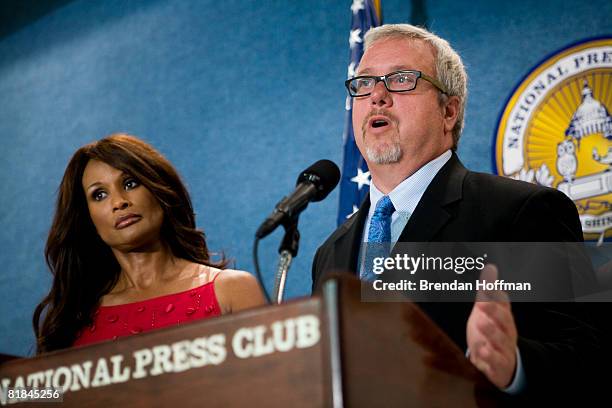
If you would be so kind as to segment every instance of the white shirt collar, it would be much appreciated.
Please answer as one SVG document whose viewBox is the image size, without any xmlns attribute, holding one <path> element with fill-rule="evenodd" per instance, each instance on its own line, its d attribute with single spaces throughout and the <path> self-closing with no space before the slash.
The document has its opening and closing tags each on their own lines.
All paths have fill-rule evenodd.
<svg viewBox="0 0 612 408">
<path fill-rule="evenodd" d="M 448 150 L 429 162 L 403 181 L 391 191 L 388 195 L 395 208 L 398 215 L 406 213 L 408 218 L 414 211 L 425 191 L 433 179 L 446 162 L 451 158 L 452 154 L 450 150 Z M 376 204 L 384 195 L 372 182 L 370 186 L 370 207 L 368 215 L 368 223 L 373 214 Z"/>
</svg>

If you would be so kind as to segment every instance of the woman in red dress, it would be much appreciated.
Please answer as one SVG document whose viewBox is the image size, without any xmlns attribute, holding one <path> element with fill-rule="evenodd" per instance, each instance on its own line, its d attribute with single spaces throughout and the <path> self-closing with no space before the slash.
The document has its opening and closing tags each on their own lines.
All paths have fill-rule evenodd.
<svg viewBox="0 0 612 408">
<path fill-rule="evenodd" d="M 203 232 L 196 229 L 194 212 L 188 192 L 173 166 L 160 153 L 138 138 L 124 134 L 115 134 L 80 148 L 69 162 L 59 189 L 56 211 L 46 245 L 45 256 L 54 278 L 50 292 L 36 308 L 33 321 L 37 342 L 37 353 L 113 339 L 189 321 L 216 316 L 263 304 L 264 299 L 257 281 L 249 273 L 225 269 L 227 261 L 212 262 Z"/>
</svg>

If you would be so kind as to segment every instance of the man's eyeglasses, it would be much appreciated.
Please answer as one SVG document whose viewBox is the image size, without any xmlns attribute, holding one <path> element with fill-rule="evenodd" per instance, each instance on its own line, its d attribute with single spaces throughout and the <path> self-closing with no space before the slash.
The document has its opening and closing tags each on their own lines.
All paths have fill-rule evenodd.
<svg viewBox="0 0 612 408">
<path fill-rule="evenodd" d="M 402 70 L 379 76 L 358 76 L 345 81 L 345 85 L 351 97 L 357 97 L 370 95 L 378 82 L 382 81 L 389 92 L 406 92 L 414 90 L 417 84 L 418 79 L 421 78 L 431 83 L 445 95 L 447 92 L 442 84 L 434 78 L 428 76 L 419 71 L 411 70 Z"/>
</svg>

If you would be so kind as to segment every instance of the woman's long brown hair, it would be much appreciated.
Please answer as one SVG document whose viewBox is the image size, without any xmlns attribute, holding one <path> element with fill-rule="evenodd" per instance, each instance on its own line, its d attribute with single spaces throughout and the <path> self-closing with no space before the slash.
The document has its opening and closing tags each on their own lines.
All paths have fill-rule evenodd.
<svg viewBox="0 0 612 408">
<path fill-rule="evenodd" d="M 54 277 L 50 292 L 35 309 L 33 323 L 37 344 L 37 354 L 71 346 L 79 331 L 91 323 L 102 296 L 108 293 L 118 281 L 120 268 L 110 248 L 101 240 L 91 220 L 82 183 L 83 172 L 89 160 L 94 159 L 101 161 L 136 178 L 156 197 L 164 212 L 164 219 L 161 230 L 161 239 L 171 250 L 175 257 L 215 267 L 225 267 L 227 262 L 223 259 L 218 264 L 211 261 L 203 232 L 196 229 L 194 213 L 189 193 L 171 163 L 148 144 L 133 136 L 122 134 L 115 134 L 77 149 L 69 163 L 59 188 L 55 215 L 49 233 L 45 250 L 46 261 Z"/>
</svg>

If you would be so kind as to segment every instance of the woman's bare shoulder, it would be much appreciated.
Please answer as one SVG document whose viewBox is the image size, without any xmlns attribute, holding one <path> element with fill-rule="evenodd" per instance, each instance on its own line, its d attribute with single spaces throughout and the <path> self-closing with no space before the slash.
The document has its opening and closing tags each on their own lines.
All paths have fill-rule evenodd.
<svg viewBox="0 0 612 408">
<path fill-rule="evenodd" d="M 218 273 L 219 275 L 217 279 L 230 280 L 236 281 L 249 280 L 257 281 L 255 277 L 250 273 L 245 271 L 232 269 L 219 269 L 210 267 L 213 273 Z"/>
<path fill-rule="evenodd" d="M 225 269 L 219 271 L 215 279 L 215 292 L 220 305 L 224 313 L 229 313 L 261 305 L 265 303 L 262 291 L 258 281 L 253 275 L 245 271 L 229 269 Z"/>
</svg>

